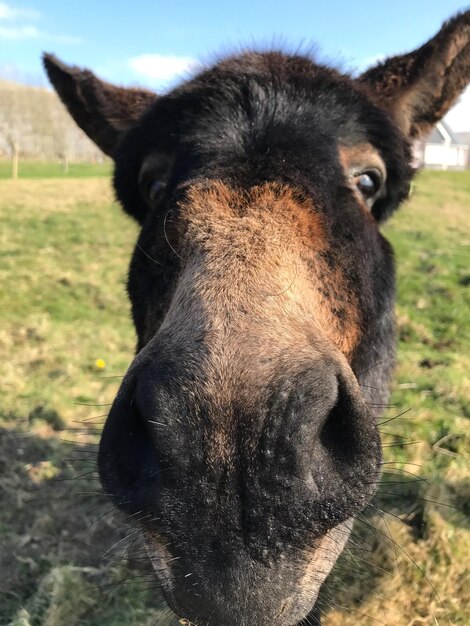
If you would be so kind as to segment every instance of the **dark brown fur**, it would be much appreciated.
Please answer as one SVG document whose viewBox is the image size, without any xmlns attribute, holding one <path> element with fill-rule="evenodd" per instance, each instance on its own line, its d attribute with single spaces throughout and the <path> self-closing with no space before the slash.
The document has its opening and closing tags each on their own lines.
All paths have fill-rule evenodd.
<svg viewBox="0 0 470 626">
<path fill-rule="evenodd" d="M 345 544 L 355 515 L 363 509 L 376 490 L 381 464 L 380 444 L 373 406 L 385 404 L 394 360 L 394 271 L 392 250 L 379 227 L 407 196 L 411 178 L 411 139 L 422 135 L 447 112 L 470 78 L 470 11 L 451 19 L 434 38 L 415 52 L 386 60 L 355 80 L 298 55 L 249 52 L 218 63 L 163 97 L 139 90 L 124 90 L 100 81 L 90 71 L 67 67 L 49 55 L 44 61 L 52 82 L 76 121 L 116 163 L 114 185 L 122 207 L 142 225 L 130 267 L 128 287 L 138 339 L 137 353 L 112 407 L 102 435 L 99 457 L 100 480 L 119 508 L 130 513 L 142 529 L 150 557 L 169 604 L 177 614 L 200 625 L 246 626 L 250 624 L 292 626 L 307 617 L 318 624 L 317 598 L 321 586 Z"/>
</svg>

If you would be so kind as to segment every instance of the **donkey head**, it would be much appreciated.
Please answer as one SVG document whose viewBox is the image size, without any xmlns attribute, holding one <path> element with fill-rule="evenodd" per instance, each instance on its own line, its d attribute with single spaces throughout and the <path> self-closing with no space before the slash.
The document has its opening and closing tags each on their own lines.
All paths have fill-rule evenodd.
<svg viewBox="0 0 470 626">
<path fill-rule="evenodd" d="M 138 339 L 137 354 L 122 384 L 105 425 L 99 453 L 100 476 L 106 492 L 142 527 L 148 551 L 168 602 L 177 614 L 198 624 L 296 624 L 313 608 L 321 585 L 344 546 L 355 514 L 362 510 L 375 491 L 381 468 L 381 448 L 372 405 L 386 402 L 394 351 L 394 274 L 392 249 L 380 233 L 380 225 L 407 196 L 411 178 L 410 141 L 428 131 L 447 111 L 469 79 L 470 12 L 450 20 L 432 40 L 414 53 L 389 59 L 354 80 L 303 57 L 272 53 L 248 53 L 224 60 L 161 98 L 145 91 L 121 89 L 100 81 L 91 72 L 64 65 L 50 55 L 44 58 L 49 77 L 79 126 L 115 161 L 114 187 L 124 209 L 142 225 L 130 267 L 128 287 Z"/>
</svg>

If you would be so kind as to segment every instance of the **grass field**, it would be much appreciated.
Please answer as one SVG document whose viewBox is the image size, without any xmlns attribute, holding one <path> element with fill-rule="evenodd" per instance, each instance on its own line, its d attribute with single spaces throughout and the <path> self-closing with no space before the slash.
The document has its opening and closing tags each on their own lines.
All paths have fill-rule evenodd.
<svg viewBox="0 0 470 626">
<path fill-rule="evenodd" d="M 107 161 L 103 163 L 70 163 L 66 172 L 64 172 L 60 163 L 25 161 L 20 160 L 18 175 L 19 179 L 56 178 L 73 178 L 110 176 L 112 168 L 111 162 Z M 0 160 L 0 179 L 7 179 L 11 178 L 11 163 L 6 160 Z"/>
<path fill-rule="evenodd" d="M 142 550 L 136 539 L 100 493 L 93 471 L 98 432 L 135 348 L 125 289 L 125 275 L 137 228 L 113 203 L 108 178 L 59 178 L 51 165 L 42 171 L 31 167 L 29 180 L 0 181 L 1 240 L 0 255 L 0 387 L 0 624 L 19 626 L 144 626 L 172 623 L 141 560 Z M 417 181 L 412 199 L 385 229 L 396 249 L 399 286 L 397 315 L 400 341 L 398 365 L 392 400 L 394 406 L 384 414 L 384 421 L 404 413 L 381 427 L 387 464 L 381 491 L 372 508 L 357 520 L 353 541 L 326 589 L 334 603 L 327 624 L 346 626 L 385 624 L 389 626 L 466 625 L 470 624 L 470 580 L 468 568 L 470 549 L 470 322 L 470 173 L 424 172 Z"/>
</svg>

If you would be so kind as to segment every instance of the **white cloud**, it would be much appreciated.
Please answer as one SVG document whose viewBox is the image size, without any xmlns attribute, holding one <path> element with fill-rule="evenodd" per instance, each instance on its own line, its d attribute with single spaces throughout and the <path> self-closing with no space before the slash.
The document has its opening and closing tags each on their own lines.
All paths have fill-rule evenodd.
<svg viewBox="0 0 470 626">
<path fill-rule="evenodd" d="M 84 43 L 84 41 L 82 38 L 73 36 L 65 35 L 56 35 L 44 33 L 40 33 L 42 37 L 59 43 L 70 44 L 74 45 Z"/>
<path fill-rule="evenodd" d="M 128 64 L 134 71 L 137 74 L 155 86 L 160 86 L 167 85 L 178 78 L 197 68 L 199 64 L 193 58 L 167 55 L 153 54 L 144 54 L 129 59 Z"/>
<path fill-rule="evenodd" d="M 40 30 L 34 26 L 0 26 L 0 39 L 13 41 L 33 39 L 39 39 L 69 44 L 77 44 L 82 43 L 82 39 L 77 37 L 73 37 L 65 35 L 53 35 Z"/>
<path fill-rule="evenodd" d="M 77 44 L 82 42 L 81 38 L 58 34 L 56 35 L 45 32 L 30 24 L 28 22 L 40 19 L 42 14 L 34 10 L 25 8 L 17 8 L 0 1 L 0 40 L 18 41 L 23 40 L 39 39 L 52 41 L 69 44 Z"/>
<path fill-rule="evenodd" d="M 458 102 L 448 114 L 445 119 L 454 132 L 470 132 L 470 86 L 464 92 Z"/>
<path fill-rule="evenodd" d="M 10 27 L 0 26 L 0 39 L 15 40 L 30 39 L 34 39 L 40 37 L 40 31 L 36 27 L 32 26 L 26 26 Z"/>
<path fill-rule="evenodd" d="M 15 20 L 20 19 L 35 20 L 40 19 L 41 15 L 38 11 L 30 9 L 24 8 L 19 8 L 13 7 L 5 3 L 0 2 L 0 20 Z"/>
</svg>

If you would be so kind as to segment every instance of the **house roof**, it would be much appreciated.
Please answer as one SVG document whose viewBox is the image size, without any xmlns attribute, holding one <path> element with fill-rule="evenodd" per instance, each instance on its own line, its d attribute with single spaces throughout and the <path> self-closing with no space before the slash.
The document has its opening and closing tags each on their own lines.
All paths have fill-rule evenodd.
<svg viewBox="0 0 470 626">
<path fill-rule="evenodd" d="M 470 132 L 461 132 L 457 133 L 454 133 L 458 140 L 459 144 L 470 146 Z"/>
<path fill-rule="evenodd" d="M 442 144 L 450 141 L 451 144 L 460 144 L 461 142 L 457 134 L 453 132 L 449 125 L 444 121 L 442 120 L 436 124 L 436 125 L 429 135 L 426 137 L 425 142 L 430 143 Z"/>
</svg>

